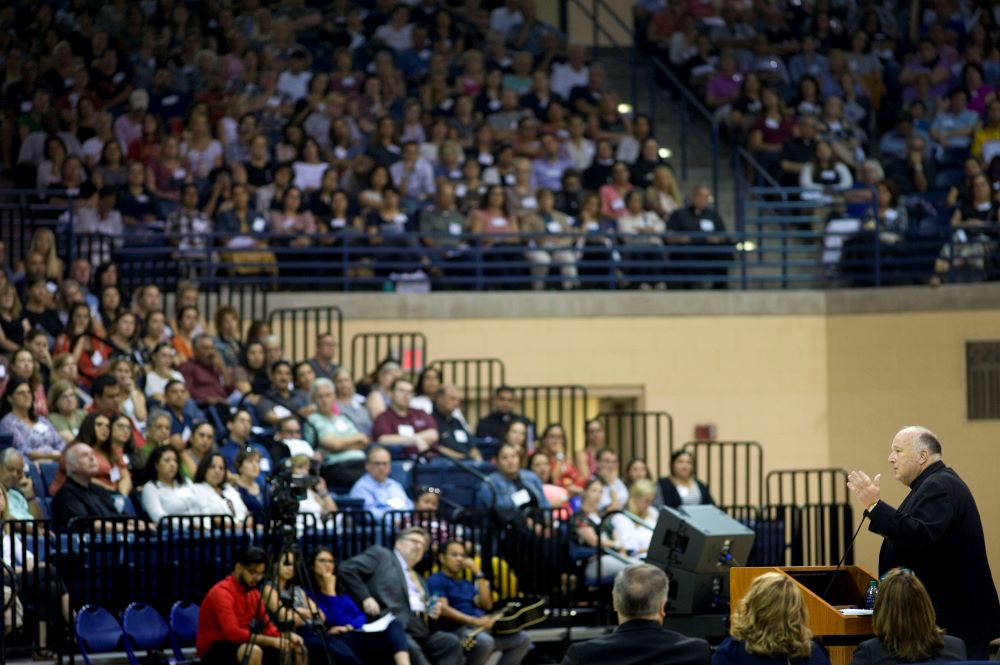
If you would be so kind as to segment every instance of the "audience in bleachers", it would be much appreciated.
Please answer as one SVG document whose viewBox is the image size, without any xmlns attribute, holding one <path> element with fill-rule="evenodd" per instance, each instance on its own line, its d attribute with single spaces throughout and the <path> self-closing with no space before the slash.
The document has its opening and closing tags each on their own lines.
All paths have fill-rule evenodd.
<svg viewBox="0 0 1000 665">
<path fill-rule="evenodd" d="M 927 12 L 904 3 L 885 2 L 820 5 L 789 3 L 780 0 L 744 6 L 662 2 L 637 4 L 637 43 L 714 113 L 714 123 L 728 139 L 750 151 L 759 168 L 747 171 L 753 182 L 806 188 L 825 205 L 814 213 L 839 225 L 837 233 L 864 238 L 883 230 L 900 235 L 883 259 L 901 267 L 899 280 L 938 284 L 945 280 L 976 281 L 995 278 L 996 210 L 985 212 L 975 233 L 956 237 L 963 229 L 952 213 L 962 205 L 946 193 L 962 179 L 963 161 L 971 158 L 988 177 L 987 199 L 1000 201 L 1000 172 L 994 147 L 1000 110 L 990 113 L 1000 85 L 1000 14 L 975 3 L 956 2 Z M 876 218 L 853 206 L 846 192 L 859 180 L 869 192 L 886 181 L 900 192 L 899 208 L 907 211 L 910 223 L 901 234 L 890 219 Z M 978 255 L 958 264 L 949 261 L 949 254 L 962 251 Z M 857 256 L 868 266 L 876 260 L 873 245 Z M 869 180 L 862 176 L 868 164 L 878 164 L 879 177 Z M 658 82 L 673 89 L 677 85 L 658 71 Z M 855 227 L 842 225 L 845 215 L 860 221 Z M 674 216 L 667 222 L 667 229 L 679 229 Z M 940 250 L 943 255 L 935 267 L 932 256 Z"/>
</svg>

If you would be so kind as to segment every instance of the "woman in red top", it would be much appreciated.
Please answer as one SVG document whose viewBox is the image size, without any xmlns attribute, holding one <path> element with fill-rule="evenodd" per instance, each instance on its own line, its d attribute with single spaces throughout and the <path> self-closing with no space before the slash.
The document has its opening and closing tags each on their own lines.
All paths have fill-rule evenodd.
<svg viewBox="0 0 1000 665">
<path fill-rule="evenodd" d="M 561 424 L 554 423 L 547 426 L 543 433 L 539 443 L 538 449 L 549 456 L 551 463 L 551 478 L 553 483 L 564 488 L 572 495 L 578 495 L 582 494 L 585 479 L 565 453 L 565 432 Z"/>
<path fill-rule="evenodd" d="M 148 166 L 158 158 L 163 135 L 159 117 L 155 114 L 148 112 L 144 115 L 142 122 L 142 135 L 128 146 L 126 155 L 127 161 L 139 161 Z"/>
<path fill-rule="evenodd" d="M 766 87 L 761 94 L 762 109 L 755 121 L 750 131 L 747 144 L 748 149 L 759 162 L 770 172 L 776 172 L 780 162 L 780 154 L 785 144 L 793 138 L 793 123 L 774 88 Z"/>
<path fill-rule="evenodd" d="M 84 388 L 89 388 L 93 379 L 100 373 L 102 367 L 112 353 L 111 347 L 99 339 L 104 336 L 104 332 L 94 321 L 89 306 L 84 303 L 77 303 L 71 309 L 69 322 L 65 331 L 55 339 L 53 354 L 69 352 L 77 363 L 79 382 Z"/>
</svg>

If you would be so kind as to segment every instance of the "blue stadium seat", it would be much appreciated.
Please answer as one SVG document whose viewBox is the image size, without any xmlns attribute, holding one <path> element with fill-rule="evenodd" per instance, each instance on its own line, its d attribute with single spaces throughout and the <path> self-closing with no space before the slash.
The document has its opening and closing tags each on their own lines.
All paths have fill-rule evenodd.
<svg viewBox="0 0 1000 665">
<path fill-rule="evenodd" d="M 171 642 L 176 660 L 183 660 L 182 647 L 194 646 L 197 635 L 199 606 L 195 603 L 183 601 L 173 603 L 169 615 Z"/>
<path fill-rule="evenodd" d="M 414 466 L 413 460 L 394 460 L 392 463 L 389 477 L 397 481 L 405 487 L 409 487 L 410 479 L 410 475 Z"/>
<path fill-rule="evenodd" d="M 137 511 L 130 497 L 117 493 L 113 493 L 112 498 L 118 511 L 122 516 L 133 517 L 137 517 Z"/>
<path fill-rule="evenodd" d="M 334 499 L 340 511 L 357 510 L 362 510 L 364 507 L 364 500 L 359 498 L 355 498 L 344 495 L 336 495 Z"/>
<path fill-rule="evenodd" d="M 165 619 L 152 607 L 142 602 L 133 602 L 126 609 L 122 617 L 122 624 L 126 637 L 126 650 L 132 657 L 136 657 L 134 652 L 138 650 L 151 651 L 161 651 L 170 645 L 170 628 Z"/>
<path fill-rule="evenodd" d="M 0 450 L 13 446 L 13 435 L 9 433 L 5 432 L 0 432 Z"/>
<path fill-rule="evenodd" d="M 46 490 L 45 495 L 48 495 L 48 489 L 55 480 L 58 473 L 58 462 L 52 461 L 43 461 L 37 463 Z"/>
<path fill-rule="evenodd" d="M 442 496 L 464 508 L 476 508 L 476 498 L 481 482 L 480 478 L 448 462 L 439 462 L 430 464 L 421 465 L 413 472 L 413 481 L 414 485 L 435 487 L 442 490 Z M 489 469 L 488 473 L 492 471 L 492 465 L 487 464 L 483 467 Z M 481 465 L 473 465 L 474 469 Z"/>
<path fill-rule="evenodd" d="M 124 632 L 121 626 L 112 614 L 103 608 L 88 604 L 78 612 L 75 623 L 75 633 L 85 665 L 91 665 L 90 654 L 95 653 L 107 653 L 122 650 L 125 643 Z M 139 665 L 133 654 L 129 654 L 129 661 L 131 665 Z"/>
<path fill-rule="evenodd" d="M 32 480 L 35 494 L 38 497 L 47 496 L 47 491 L 48 483 L 45 482 L 42 475 L 34 462 L 28 460 L 26 463 L 28 477 Z"/>
</svg>

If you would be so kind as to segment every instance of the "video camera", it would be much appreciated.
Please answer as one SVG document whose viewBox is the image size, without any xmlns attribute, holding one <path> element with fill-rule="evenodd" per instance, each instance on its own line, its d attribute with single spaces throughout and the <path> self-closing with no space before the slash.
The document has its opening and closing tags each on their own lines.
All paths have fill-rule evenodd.
<svg viewBox="0 0 1000 665">
<path fill-rule="evenodd" d="M 307 473 L 295 473 L 295 457 L 290 457 L 282 460 L 276 467 L 269 479 L 273 486 L 271 498 L 273 516 L 280 520 L 294 521 L 299 509 L 299 502 L 307 498 L 308 489 L 316 486 L 320 480 L 320 463 L 315 460 L 310 460 Z"/>
</svg>

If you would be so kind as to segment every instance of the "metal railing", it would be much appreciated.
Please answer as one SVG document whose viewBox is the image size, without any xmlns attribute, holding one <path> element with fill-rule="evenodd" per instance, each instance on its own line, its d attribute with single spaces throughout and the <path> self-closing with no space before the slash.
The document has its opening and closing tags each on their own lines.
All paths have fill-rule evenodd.
<svg viewBox="0 0 1000 665">
<path fill-rule="evenodd" d="M 316 341 L 319 334 L 331 333 L 336 336 L 337 350 L 334 363 L 338 365 L 343 365 L 343 311 L 336 305 L 321 306 L 282 308 L 268 312 L 268 321 L 271 332 L 281 337 L 284 351 L 296 362 L 306 360 L 314 355 L 316 348 Z"/>
<path fill-rule="evenodd" d="M 594 233 L 491 235 L 422 235 L 418 233 L 387 234 L 374 244 L 362 235 L 312 235 L 304 246 L 290 244 L 296 237 L 280 234 L 258 234 L 254 257 L 225 246 L 232 239 L 224 234 L 168 235 L 152 230 L 130 229 L 121 236 L 73 233 L 65 227 L 57 230 L 62 255 L 68 260 L 77 255 L 106 257 L 119 265 L 119 282 L 126 291 L 151 282 L 171 293 L 181 279 L 193 280 L 203 292 L 204 305 L 235 304 L 244 318 L 261 318 L 266 309 L 269 290 L 376 291 L 380 290 L 421 291 L 447 289 L 506 290 L 577 287 L 586 289 L 659 288 L 824 288 L 925 283 L 935 274 L 941 281 L 985 281 L 1000 277 L 996 230 L 990 226 L 953 228 L 942 215 L 919 216 L 920 198 L 908 202 L 914 212 L 906 229 L 897 232 L 875 222 L 863 204 L 844 202 L 842 195 L 788 188 L 745 186 L 744 175 L 738 175 L 740 211 L 737 228 L 731 232 L 666 232 L 658 236 L 638 236 L 611 231 Z M 448 243 L 455 251 L 446 257 L 422 242 L 428 239 Z M 569 249 L 571 258 L 557 258 L 542 246 L 552 242 Z M 752 157 L 738 151 L 742 164 L 757 174 Z"/>
<path fill-rule="evenodd" d="M 632 459 L 639 458 L 644 459 L 654 478 L 673 453 L 673 419 L 671 414 L 666 412 L 607 412 L 596 415 L 604 426 L 607 445 L 617 450 L 623 468 Z"/>
<path fill-rule="evenodd" d="M 840 468 L 820 468 L 816 469 L 776 469 L 767 473 L 764 504 L 782 505 L 787 504 L 795 505 L 840 504 L 849 503 L 850 499 L 847 488 L 847 470 Z"/>
<path fill-rule="evenodd" d="M 390 358 L 400 363 L 402 369 L 415 380 L 427 361 L 427 339 L 421 332 L 400 332 L 372 333 L 364 332 L 353 335 L 351 342 L 351 357 L 350 369 L 358 381 L 364 381 L 374 372 L 382 361 Z"/>
<path fill-rule="evenodd" d="M 533 436 L 540 438 L 546 426 L 558 423 L 561 424 L 565 433 L 565 450 L 569 460 L 582 442 L 577 432 L 583 432 L 583 424 L 588 417 L 588 390 L 582 385 L 540 385 L 538 386 L 513 386 L 515 401 L 518 405 L 517 413 L 531 420 L 537 429 Z"/>
<path fill-rule="evenodd" d="M 763 497 L 763 447 L 756 441 L 693 441 L 684 444 L 683 449 L 691 452 L 695 461 L 695 476 L 710 488 L 716 504 L 721 507 L 730 506 L 761 505 Z"/>
<path fill-rule="evenodd" d="M 488 411 L 491 399 L 495 390 L 506 383 L 506 370 L 504 362 L 498 358 L 472 358 L 468 359 L 436 359 L 428 365 L 440 371 L 442 383 L 455 385 L 462 394 L 462 409 L 474 431 L 478 418 L 475 414 Z"/>
</svg>

